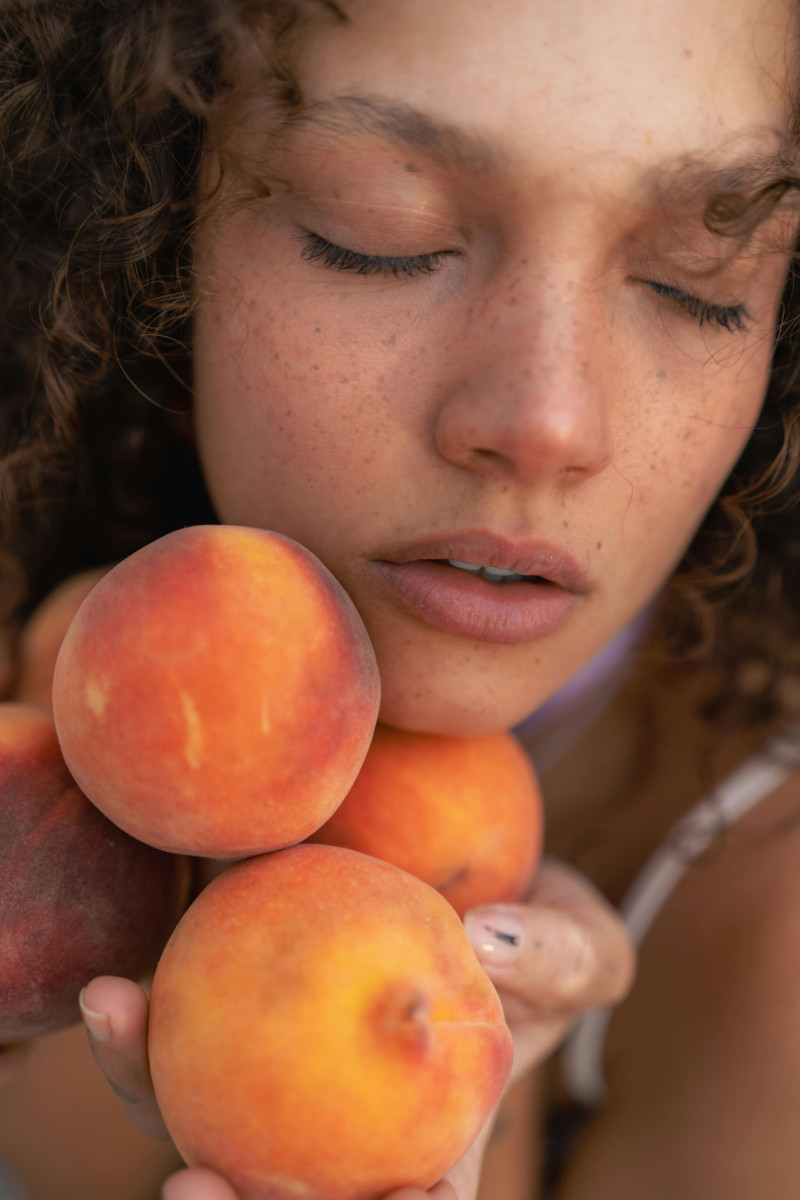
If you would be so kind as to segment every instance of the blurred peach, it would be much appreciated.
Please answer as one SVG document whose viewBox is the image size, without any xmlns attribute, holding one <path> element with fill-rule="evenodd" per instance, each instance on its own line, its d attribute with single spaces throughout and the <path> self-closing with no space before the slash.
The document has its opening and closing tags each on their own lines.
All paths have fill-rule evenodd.
<svg viewBox="0 0 800 1200">
<path fill-rule="evenodd" d="M 539 786 L 530 761 L 514 738 L 506 733 L 470 738 L 408 733 L 378 725 L 368 754 L 350 792 L 326 823 L 308 840 L 348 847 L 389 861 L 436 887 L 462 917 L 468 908 L 479 904 L 518 900 L 529 885 L 542 848 L 543 810 Z"/>
<path fill-rule="evenodd" d="M 111 823 L 77 788 L 63 761 L 51 716 L 35 706 L 0 703 L 0 839 L 3 849 L 3 869 L 0 873 L 0 925 L 3 941 L 3 968 L 0 978 L 0 1044 L 23 1041 L 79 1021 L 78 994 L 94 975 L 105 973 L 141 976 L 153 969 L 162 948 L 179 917 L 186 897 L 188 874 L 186 861 L 160 852 L 133 839 Z"/>
<path fill-rule="evenodd" d="M 49 710 L 52 708 L 52 682 L 57 656 L 66 631 L 84 599 L 111 567 L 105 566 L 83 572 L 62 582 L 39 604 L 23 627 L 19 641 L 19 679 L 15 692 L 15 699 L 40 706 Z"/>
</svg>

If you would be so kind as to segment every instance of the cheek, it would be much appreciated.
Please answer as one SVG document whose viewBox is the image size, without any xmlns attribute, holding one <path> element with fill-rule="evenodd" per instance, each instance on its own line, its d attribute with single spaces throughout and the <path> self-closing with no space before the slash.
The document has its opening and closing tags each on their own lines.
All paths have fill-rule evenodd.
<svg viewBox="0 0 800 1200">
<path fill-rule="evenodd" d="M 202 307 L 196 319 L 195 342 L 196 429 L 199 448 L 211 493 L 221 518 L 232 523 L 260 523 L 285 531 L 314 548 L 320 513 L 335 507 L 341 518 L 362 505 L 373 480 L 387 470 L 388 460 L 404 442 L 387 399 L 392 364 L 372 348 L 368 354 L 316 315 L 312 305 L 290 304 L 281 312 L 258 299 L 232 307 L 218 298 Z"/>
<path fill-rule="evenodd" d="M 751 361 L 746 373 L 732 379 L 730 370 L 721 370 L 698 386 L 697 380 L 660 377 L 652 402 L 663 415 L 641 434 L 646 449 L 637 460 L 627 459 L 622 447 L 618 460 L 619 468 L 630 484 L 630 509 L 638 512 L 641 538 L 654 559 L 669 564 L 679 558 L 743 450 L 760 410 L 768 371 L 767 358 L 757 364 Z"/>
</svg>

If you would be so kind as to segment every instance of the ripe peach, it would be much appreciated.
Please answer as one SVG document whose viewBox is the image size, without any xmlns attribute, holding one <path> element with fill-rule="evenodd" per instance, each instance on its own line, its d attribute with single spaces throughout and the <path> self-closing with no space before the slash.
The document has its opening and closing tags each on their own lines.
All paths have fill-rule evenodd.
<svg viewBox="0 0 800 1200">
<path fill-rule="evenodd" d="M 368 754 L 351 790 L 332 817 L 308 840 L 355 849 L 391 862 L 434 886 L 462 915 L 476 904 L 520 899 L 530 881 L 541 850 L 543 826 L 541 796 L 534 771 L 522 748 L 509 733 L 467 738 L 407 733 L 378 725 Z"/>
<path fill-rule="evenodd" d="M 19 646 L 19 659 L 20 675 L 14 698 L 18 701 L 37 705 L 49 710 L 52 706 L 52 681 L 57 656 L 68 627 L 86 596 L 107 572 L 109 566 L 88 570 L 65 580 L 40 602 L 22 629 Z"/>
<path fill-rule="evenodd" d="M 18 1042 L 79 1021 L 78 996 L 81 987 L 97 974 L 111 973 L 139 977 L 152 970 L 164 943 L 178 919 L 186 895 L 187 862 L 137 842 L 107 820 L 75 786 L 61 755 L 53 722 L 47 713 L 27 704 L 0 704 L 0 841 L 4 860 L 0 874 L 0 929 L 2 933 L 2 970 L 0 974 L 0 1043 Z"/>
<path fill-rule="evenodd" d="M 55 720 L 65 758 L 79 785 L 106 815 L 131 834 L 162 849 L 219 858 L 238 858 L 301 841 L 325 820 L 347 792 L 366 753 L 378 713 L 379 682 L 373 649 L 352 601 L 319 560 L 293 540 L 264 530 L 227 526 L 196 526 L 169 534 L 127 558 L 102 579 L 82 605 L 65 638 L 57 661 L 53 691 Z"/>
<path fill-rule="evenodd" d="M 205 1164 L 227 1177 L 243 1200 L 370 1200 L 402 1185 L 429 1186 L 462 1157 L 506 1086 L 513 1047 L 497 994 L 476 959 L 456 913 L 433 889 L 392 865 L 346 849 L 305 844 L 238 864 L 217 878 L 188 909 L 162 955 L 152 987 L 149 1052 L 158 1103 L 178 1149 L 190 1164 Z"/>
</svg>

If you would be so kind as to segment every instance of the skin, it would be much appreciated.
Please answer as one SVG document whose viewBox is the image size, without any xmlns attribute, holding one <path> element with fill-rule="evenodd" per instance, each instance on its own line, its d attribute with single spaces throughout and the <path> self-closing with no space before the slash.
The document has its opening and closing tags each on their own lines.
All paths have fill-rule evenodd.
<svg viewBox="0 0 800 1200">
<path fill-rule="evenodd" d="M 673 182 L 685 157 L 726 168 L 778 143 L 788 120 L 783 52 L 789 5 L 670 0 L 630 19 L 629 3 L 446 2 L 361 0 L 346 7 L 353 20 L 343 27 L 325 18 L 302 35 L 299 72 L 307 103 L 319 116 L 276 131 L 262 112 L 220 131 L 227 145 L 273 185 L 272 196 L 229 213 L 215 205 L 198 236 L 196 261 L 201 291 L 195 342 L 196 430 L 206 477 L 222 519 L 280 529 L 308 545 L 352 594 L 375 643 L 383 685 L 382 720 L 399 727 L 467 734 L 507 728 L 542 703 L 659 590 L 745 442 L 759 410 L 770 360 L 772 326 L 787 259 L 770 247 L 785 231 L 773 222 L 742 253 L 702 228 L 703 202 L 679 174 L 676 198 L 654 190 L 655 171 Z M 383 594 L 372 565 L 418 537 L 473 529 L 546 541 L 570 552 L 589 574 L 589 589 L 560 631 L 520 646 L 480 643 L 433 628 Z M 355 94 L 408 104 L 479 142 L 448 168 L 374 130 L 333 98 Z M 302 258 L 304 229 L 361 254 L 404 256 L 451 250 L 434 272 L 404 278 L 342 271 Z M 718 305 L 745 304 L 753 320 L 741 333 L 701 323 L 653 287 L 666 284 Z M 235 169 L 223 184 L 221 200 L 238 191 Z"/>
<path fill-rule="evenodd" d="M 218 134 L 248 167 L 259 166 L 274 184 L 270 199 L 238 207 L 210 206 L 197 236 L 196 258 L 200 295 L 195 338 L 197 439 L 209 485 L 222 520 L 271 527 L 298 539 L 322 558 L 353 596 L 375 643 L 384 689 L 382 718 L 402 728 L 466 734 L 507 728 L 543 702 L 660 590 L 744 444 L 759 412 L 769 368 L 774 320 L 787 265 L 787 219 L 777 214 L 745 246 L 709 235 L 701 221 L 706 191 L 686 184 L 698 162 L 720 171 L 778 147 L 789 120 L 785 49 L 793 7 L 781 0 L 668 0 L 646 7 L 619 0 L 492 0 L 347 0 L 351 24 L 311 18 L 299 41 L 298 70 L 309 105 L 356 93 L 412 106 L 459 131 L 437 143 L 460 150 L 447 166 L 344 113 L 278 130 L 263 112 L 222 125 Z M 372 564 L 417 537 L 475 528 L 562 545 L 584 566 L 590 583 L 568 620 L 555 633 L 519 646 L 471 640 L 442 631 L 397 605 L 380 587 Z M 529 903 L 514 909 L 527 933 L 517 965 L 486 967 L 504 993 L 523 1071 L 543 1060 L 580 1008 L 621 999 L 631 979 L 631 946 L 605 901 L 564 867 L 542 871 Z M 147 1006 L 119 980 L 96 980 L 84 996 L 98 1061 L 149 1124 L 157 1121 L 140 1048 Z M 443 252 L 437 271 L 406 277 L 340 271 L 301 257 L 303 229 L 361 254 L 404 257 Z M 169 1200 L 232 1200 L 224 1182 L 192 1170 L 173 1177 L 164 1191 Z M 438 1200 L 473 1200 L 478 1186 L 481 1144 L 430 1194 Z M 655 1195 L 634 1178 L 627 1193 L 617 1188 L 611 1162 L 607 1194 Z M 542 957 L 532 953 L 545 918 L 557 922 Z M 592 1162 L 569 1196 L 594 1197 Z M 242 185 L 235 169 L 225 174 L 220 199 L 234 198 Z M 219 176 L 211 153 L 204 178 L 210 189 Z M 414 1200 L 423 1193 L 406 1188 L 391 1200 Z M 743 329 L 732 315 L 740 304 L 748 313 Z M 711 308 L 698 320 L 697 298 Z"/>
</svg>

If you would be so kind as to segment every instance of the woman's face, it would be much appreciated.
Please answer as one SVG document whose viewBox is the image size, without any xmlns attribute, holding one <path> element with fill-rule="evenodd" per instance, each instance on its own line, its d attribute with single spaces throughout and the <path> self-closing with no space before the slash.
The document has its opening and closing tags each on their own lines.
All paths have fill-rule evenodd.
<svg viewBox="0 0 800 1200">
<path fill-rule="evenodd" d="M 278 126 L 263 113 L 235 129 L 232 148 L 269 176 L 270 198 L 209 214 L 196 241 L 201 297 L 195 332 L 196 428 L 205 473 L 221 520 L 282 531 L 313 550 L 351 593 L 369 629 L 382 671 L 384 720 L 400 727 L 467 734 L 510 726 L 539 705 L 647 603 L 665 581 L 739 454 L 759 413 L 768 373 L 773 325 L 786 268 L 787 214 L 773 216 L 743 239 L 709 234 L 702 217 L 709 196 L 760 184 L 780 172 L 770 160 L 787 152 L 795 30 L 785 0 L 536 0 L 346 0 L 347 24 L 324 15 L 308 21 L 297 52 L 305 109 Z M 486 579 L 451 562 L 498 569 L 529 578 Z M 237 189 L 236 172 L 224 176 L 222 200 Z"/>
</svg>

